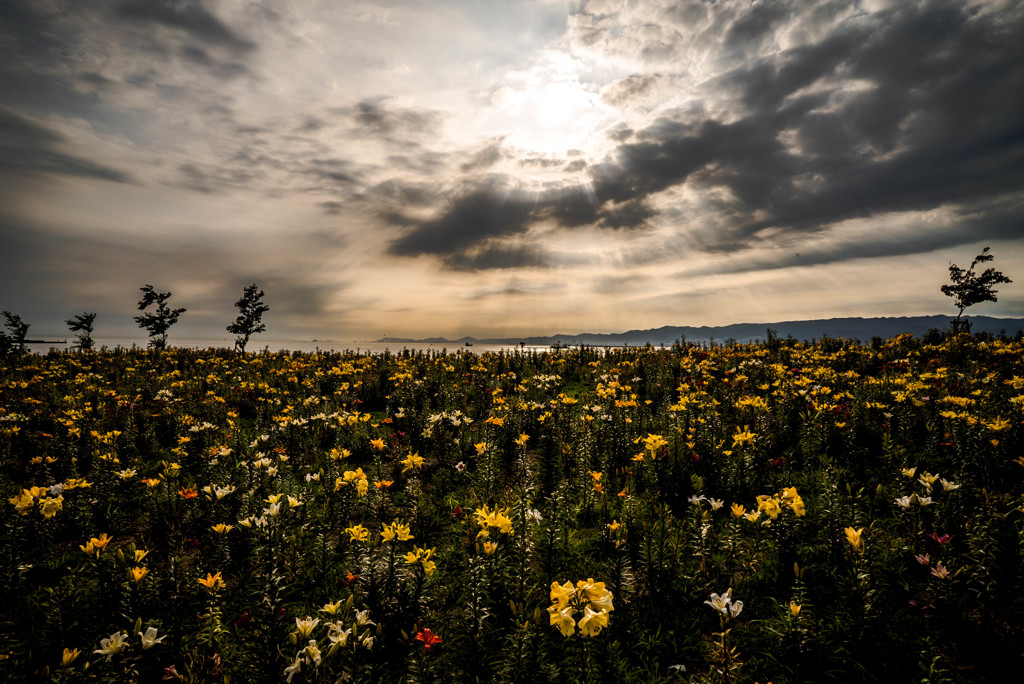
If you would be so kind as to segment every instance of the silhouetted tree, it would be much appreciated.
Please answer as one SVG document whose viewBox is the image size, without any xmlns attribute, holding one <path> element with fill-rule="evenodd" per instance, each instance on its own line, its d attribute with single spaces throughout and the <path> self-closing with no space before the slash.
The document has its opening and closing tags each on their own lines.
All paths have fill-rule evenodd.
<svg viewBox="0 0 1024 684">
<path fill-rule="evenodd" d="M 83 351 L 88 351 L 92 349 L 94 345 L 94 341 L 91 336 L 96 313 L 82 313 L 66 320 L 66 323 L 71 331 L 77 333 L 76 338 L 78 342 L 78 347 Z"/>
<path fill-rule="evenodd" d="M 263 314 L 271 309 L 261 301 L 265 293 L 257 288 L 255 283 L 244 288 L 242 297 L 234 305 L 241 311 L 235 322 L 227 326 L 227 331 L 238 336 L 235 342 L 235 349 L 243 353 L 251 335 L 265 331 L 266 327 L 261 321 Z"/>
<path fill-rule="evenodd" d="M 29 328 L 29 324 L 23 322 L 19 316 L 5 310 L 1 313 L 5 319 L 5 327 L 10 331 L 9 335 L 0 331 L 0 350 L 6 355 L 14 351 L 20 354 L 25 352 L 27 332 Z"/>
<path fill-rule="evenodd" d="M 994 256 L 989 253 L 990 248 L 986 246 L 974 259 L 967 270 L 962 269 L 955 264 L 949 265 L 951 284 L 941 286 L 941 291 L 948 296 L 953 297 L 955 304 L 958 308 L 958 314 L 953 323 L 953 333 L 959 332 L 962 315 L 967 308 L 975 304 L 987 301 L 997 301 L 994 285 L 1013 282 L 999 271 L 991 267 L 987 268 L 980 275 L 975 273 L 975 268 L 978 264 L 991 262 Z"/>
<path fill-rule="evenodd" d="M 167 300 L 171 297 L 171 292 L 157 293 L 152 285 L 148 284 L 139 289 L 144 293 L 137 308 L 141 311 L 154 304 L 158 305 L 155 312 L 147 312 L 134 318 L 138 325 L 148 331 L 150 339 L 149 346 L 162 351 L 166 346 L 168 328 L 176 323 L 180 315 L 185 312 L 186 308 L 179 308 L 173 309 L 167 306 Z"/>
</svg>

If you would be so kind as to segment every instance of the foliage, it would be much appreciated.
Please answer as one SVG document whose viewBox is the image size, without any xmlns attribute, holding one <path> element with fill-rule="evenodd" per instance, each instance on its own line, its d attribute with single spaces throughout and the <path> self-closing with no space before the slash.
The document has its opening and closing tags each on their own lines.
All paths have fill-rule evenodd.
<svg viewBox="0 0 1024 684">
<path fill-rule="evenodd" d="M 271 309 L 261 301 L 265 293 L 254 284 L 245 287 L 242 295 L 235 305 L 240 311 L 239 315 L 233 323 L 227 326 L 227 331 L 238 336 L 235 342 L 235 349 L 243 353 L 251 335 L 266 331 L 266 325 L 262 323 L 262 315 Z"/>
<path fill-rule="evenodd" d="M 162 351 L 166 346 L 168 329 L 177 322 L 180 315 L 185 312 L 186 308 L 171 308 L 166 304 L 171 295 L 170 292 L 157 293 L 152 285 L 147 284 L 139 289 L 144 293 L 138 304 L 138 310 L 145 312 L 134 318 L 139 327 L 148 331 L 150 339 L 149 346 Z M 156 310 L 152 312 L 144 310 L 156 303 Z"/>
<path fill-rule="evenodd" d="M 867 682 L 900 681 L 1001 682 L 1024 665 L 1024 423 L 1024 345 L 1010 340 L 926 342 L 903 336 L 866 346 L 845 340 L 716 346 L 502 353 L 236 354 L 226 350 L 131 350 L 23 355 L 0 368 L 0 585 L 0 679 L 6 682 L 242 681 L 251 682 Z"/>
<path fill-rule="evenodd" d="M 72 318 L 67 319 L 66 323 L 71 331 L 77 333 L 76 338 L 78 342 L 78 348 L 83 351 L 88 351 L 92 349 L 94 345 L 94 340 L 92 339 L 93 323 L 97 314 L 86 312 L 81 314 L 77 314 Z"/>
<path fill-rule="evenodd" d="M 12 353 L 24 354 L 26 347 L 26 343 L 27 333 L 30 326 L 22 321 L 21 317 L 5 310 L 2 314 L 5 320 L 5 327 L 10 331 L 9 335 L 0 330 L 0 355 L 5 356 Z"/>
<path fill-rule="evenodd" d="M 955 264 L 949 265 L 949 272 L 952 283 L 941 286 L 941 290 L 944 294 L 953 298 L 958 310 L 958 314 L 953 324 L 954 333 L 959 331 L 963 312 L 969 307 L 985 301 L 997 302 L 995 285 L 1013 282 L 1002 273 L 992 267 L 988 267 L 980 274 L 975 274 L 975 268 L 978 264 L 991 262 L 995 257 L 989 253 L 990 248 L 986 246 L 974 259 L 966 271 Z"/>
</svg>

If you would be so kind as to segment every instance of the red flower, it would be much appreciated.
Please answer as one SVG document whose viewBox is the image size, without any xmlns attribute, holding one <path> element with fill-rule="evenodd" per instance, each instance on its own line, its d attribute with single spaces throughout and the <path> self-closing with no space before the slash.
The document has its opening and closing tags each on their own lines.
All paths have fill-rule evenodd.
<svg viewBox="0 0 1024 684">
<path fill-rule="evenodd" d="M 442 643 L 443 639 L 436 635 L 428 628 L 424 628 L 415 634 L 415 639 L 422 642 L 426 651 L 428 651 L 432 645 Z"/>
</svg>

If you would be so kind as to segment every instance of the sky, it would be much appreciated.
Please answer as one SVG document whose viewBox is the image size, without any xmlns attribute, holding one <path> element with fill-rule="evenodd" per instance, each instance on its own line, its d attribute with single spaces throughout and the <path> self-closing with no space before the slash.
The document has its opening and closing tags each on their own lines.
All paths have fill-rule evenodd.
<svg viewBox="0 0 1024 684">
<path fill-rule="evenodd" d="M 0 303 L 32 326 L 30 336 L 69 336 L 63 321 L 80 312 L 96 312 L 96 336 L 144 335 L 132 321 L 143 284 L 171 293 L 170 305 L 188 309 L 169 335 L 224 337 L 243 287 L 254 282 L 265 291 L 267 334 L 276 338 L 373 339 L 384 336 L 502 337 L 857 316 L 895 316 L 957 312 L 941 291 L 951 262 L 966 267 L 983 246 L 991 246 L 996 267 L 1018 282 L 999 286 L 998 302 L 979 304 L 968 313 L 1024 318 L 1024 3 L 1012 0 L 405 0 L 3 0 L 0 7 Z"/>
</svg>

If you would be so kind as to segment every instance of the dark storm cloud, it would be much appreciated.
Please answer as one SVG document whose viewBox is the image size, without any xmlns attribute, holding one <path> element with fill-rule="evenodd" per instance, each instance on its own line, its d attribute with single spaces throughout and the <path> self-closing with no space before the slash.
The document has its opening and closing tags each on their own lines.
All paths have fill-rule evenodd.
<svg viewBox="0 0 1024 684">
<path fill-rule="evenodd" d="M 655 213 L 645 201 L 646 197 L 685 180 L 689 175 L 714 161 L 740 163 L 759 159 L 763 168 L 774 155 L 786 155 L 782 144 L 752 126 L 740 124 L 727 126 L 709 121 L 696 128 L 665 121 L 656 125 L 643 134 L 652 141 L 621 146 L 617 162 L 590 168 L 594 179 L 592 187 L 580 186 L 534 193 L 479 188 L 456 198 L 438 218 L 423 223 L 391 245 L 392 253 L 400 255 L 429 254 L 446 255 L 453 264 L 457 255 L 486 238 L 524 233 L 534 223 L 549 219 L 566 228 L 597 224 L 606 228 L 625 229 L 642 227 Z M 766 182 L 753 183 L 754 175 L 744 177 L 746 194 L 754 196 Z"/>
<path fill-rule="evenodd" d="M 959 209 L 947 222 L 936 225 L 936 220 L 921 220 L 882 236 L 863 237 L 857 236 L 844 240 L 839 238 L 824 245 L 808 245 L 785 251 L 781 249 L 746 258 L 741 261 L 726 265 L 720 263 L 683 271 L 680 275 L 684 277 L 717 274 L 730 274 L 827 264 L 852 260 L 903 256 L 962 246 L 968 247 L 983 242 L 997 242 L 1018 239 L 1024 232 L 1024 197 L 1018 196 L 1001 201 L 987 201 Z"/>
<path fill-rule="evenodd" d="M 648 203 L 640 199 L 634 199 L 619 204 L 611 203 L 603 209 L 598 226 L 615 229 L 624 228 L 634 228 L 642 225 L 658 213 L 652 209 Z"/>
<path fill-rule="evenodd" d="M 973 16 L 967 9 L 950 3 L 937 2 L 911 6 L 901 4 L 866 26 L 849 28 L 816 44 L 734 72 L 725 79 L 752 112 L 741 124 L 758 144 L 748 158 L 721 159 L 701 177 L 704 184 L 729 187 L 749 208 L 768 212 L 768 219 L 738 222 L 734 231 L 740 240 L 772 227 L 812 231 L 840 219 L 896 211 L 920 210 L 1024 189 L 1024 77 L 1018 65 L 1024 62 L 1024 21 L 1021 16 Z M 805 109 L 791 105 L 798 90 L 817 83 L 831 96 L 824 106 Z M 771 136 L 786 130 L 794 132 L 798 149 L 789 153 L 776 152 L 768 164 L 762 156 L 772 145 Z M 869 84 L 863 91 L 842 92 L 841 85 L 849 81 Z M 679 142 L 678 135 L 654 143 L 666 148 Z"/>
<path fill-rule="evenodd" d="M 234 49 L 244 51 L 253 49 L 255 44 L 239 36 L 206 8 L 201 0 L 125 0 L 115 6 L 115 13 L 125 19 L 142 23 L 154 23 L 181 30 L 202 41 L 221 45 Z"/>
<path fill-rule="evenodd" d="M 433 254 L 444 256 L 458 255 L 488 238 L 501 237 L 524 232 L 531 217 L 532 202 L 518 193 L 503 193 L 490 189 L 480 189 L 461 196 L 437 219 L 420 224 L 411 232 L 393 242 L 389 250 L 395 255 Z"/>
<path fill-rule="evenodd" d="M 775 30 L 780 23 L 789 17 L 791 8 L 796 7 L 796 3 L 770 0 L 751 5 L 749 11 L 737 18 L 729 27 L 725 34 L 723 44 L 727 51 L 754 51 L 765 42 L 773 39 Z"/>
<path fill-rule="evenodd" d="M 476 270 L 488 268 L 507 268 L 517 265 L 539 266 L 554 263 L 536 251 L 525 251 L 521 245 L 492 239 L 517 236 L 526 232 L 533 224 L 545 221 L 570 228 L 596 224 L 608 228 L 635 228 L 642 225 L 652 213 L 638 200 L 601 205 L 585 186 L 557 188 L 536 192 L 508 190 L 506 179 L 494 178 L 492 184 L 457 195 L 436 219 L 424 222 L 413 221 L 401 213 L 391 214 L 390 221 L 395 226 L 414 226 L 410 232 L 394 241 L 388 249 L 392 254 L 406 256 L 429 254 L 438 256 L 451 268 L 462 270 Z"/>
<path fill-rule="evenodd" d="M 67 142 L 63 134 L 36 122 L 12 109 L 0 105 L 0 172 L 23 174 L 47 174 L 76 176 L 125 183 L 134 182 L 129 174 L 98 163 L 62 152 L 59 147 Z"/>
<path fill-rule="evenodd" d="M 710 119 L 696 125 L 662 120 L 637 134 L 638 141 L 620 146 L 614 162 L 592 167 L 595 193 L 602 201 L 626 202 L 639 200 L 686 181 L 691 175 L 704 170 L 713 176 L 715 184 L 729 184 L 742 202 L 764 204 L 771 185 L 788 182 L 796 170 L 796 161 L 776 136 L 778 130 L 760 119 L 744 119 L 727 125 Z"/>
<path fill-rule="evenodd" d="M 638 228 L 655 218 L 653 195 L 684 184 L 708 191 L 726 191 L 714 233 L 700 238 L 708 251 L 735 251 L 751 246 L 769 229 L 791 235 L 816 232 L 845 219 L 955 205 L 974 206 L 985 220 L 984 203 L 1024 191 L 1024 24 L 1024 13 L 1012 9 L 982 11 L 953 2 L 939 1 L 896 4 L 892 9 L 872 15 L 858 13 L 835 20 L 850 3 L 826 3 L 799 18 L 824 29 L 820 40 L 744 63 L 705 85 L 709 94 L 735 103 L 731 120 L 709 118 L 698 110 L 668 112 L 647 128 L 609 137 L 622 143 L 604 163 L 590 165 L 591 187 L 529 196 L 477 186 L 456 199 L 435 219 L 418 224 L 390 247 L 394 254 L 437 254 L 452 266 L 492 237 L 520 235 L 540 221 L 550 220 L 566 228 L 591 224 L 611 228 Z M 726 49 L 751 49 L 772 43 L 774 31 L 791 19 L 793 4 L 758 3 L 724 23 Z M 656 86 L 658 75 L 641 75 L 617 81 L 604 96 L 622 104 Z M 948 244 L 948 234 L 916 240 L 915 252 Z"/>
</svg>

